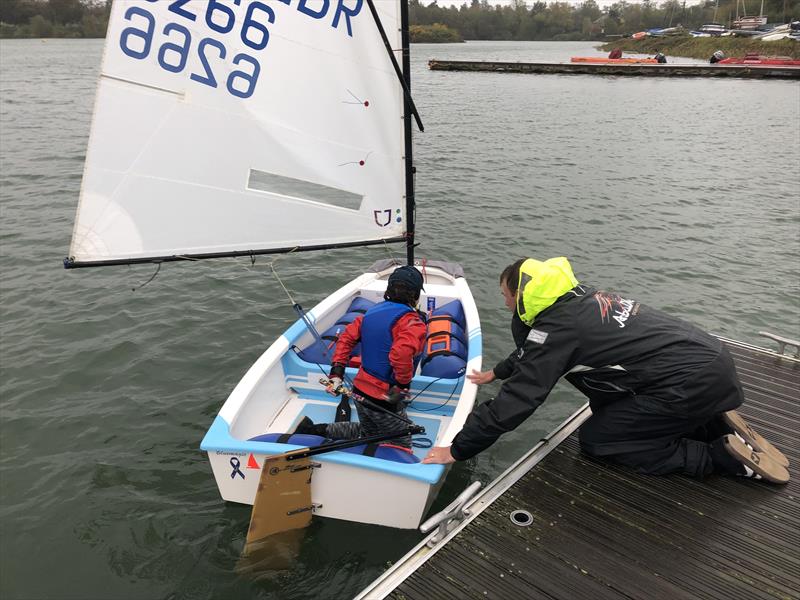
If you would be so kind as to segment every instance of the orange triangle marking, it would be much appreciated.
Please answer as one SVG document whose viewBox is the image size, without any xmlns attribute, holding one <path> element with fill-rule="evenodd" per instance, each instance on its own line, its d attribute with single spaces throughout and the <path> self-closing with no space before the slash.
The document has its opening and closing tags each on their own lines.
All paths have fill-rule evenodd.
<svg viewBox="0 0 800 600">
<path fill-rule="evenodd" d="M 250 453 L 247 464 L 247 468 L 250 469 L 259 469 L 261 468 L 254 457 L 255 456 L 251 453 Z"/>
</svg>

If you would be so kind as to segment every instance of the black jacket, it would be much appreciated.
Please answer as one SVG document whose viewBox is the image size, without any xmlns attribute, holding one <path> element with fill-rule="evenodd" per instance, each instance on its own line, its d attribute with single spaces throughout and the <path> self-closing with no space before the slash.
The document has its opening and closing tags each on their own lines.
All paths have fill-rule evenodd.
<svg viewBox="0 0 800 600">
<path fill-rule="evenodd" d="M 698 398 L 692 376 L 708 365 L 724 350 L 720 341 L 691 324 L 629 299 L 583 286 L 577 286 L 535 317 L 533 328 L 526 327 L 515 314 L 511 327 L 518 349 L 494 368 L 495 376 L 505 380 L 497 396 L 476 407 L 467 419 L 462 430 L 453 440 L 451 451 L 456 460 L 464 460 L 487 448 L 503 433 L 514 429 L 533 413 L 546 398 L 562 375 L 589 398 L 591 407 L 595 410 L 608 403 L 638 395 L 646 396 L 670 405 L 669 412 L 688 413 L 716 401 L 705 391 Z"/>
</svg>

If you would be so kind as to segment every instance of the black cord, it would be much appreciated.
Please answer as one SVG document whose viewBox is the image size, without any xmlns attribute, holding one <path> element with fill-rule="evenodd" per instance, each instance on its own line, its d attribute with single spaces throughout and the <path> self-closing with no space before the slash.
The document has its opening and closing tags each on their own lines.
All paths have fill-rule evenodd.
<svg viewBox="0 0 800 600">
<path fill-rule="evenodd" d="M 141 289 L 147 285 L 154 280 L 159 273 L 161 268 L 162 262 L 158 260 L 156 270 L 153 274 L 146 282 L 141 285 L 137 287 L 132 288 L 132 292 L 136 292 L 136 291 Z"/>
<path fill-rule="evenodd" d="M 452 398 L 455 392 L 458 387 L 458 380 L 457 382 L 447 399 L 441 404 L 432 408 L 428 409 L 423 409 L 415 407 L 416 412 L 431 412 L 439 409 L 447 405 Z"/>
<path fill-rule="evenodd" d="M 423 388 L 412 398 L 409 400 L 409 404 L 415 400 L 425 391 L 432 385 L 438 381 L 444 378 L 445 377 L 440 377 L 435 379 L 430 382 Z"/>
<path fill-rule="evenodd" d="M 444 403 L 429 409 L 423 409 L 416 407 L 413 408 L 419 412 L 431 412 L 439 409 L 448 404 L 452 398 L 462 378 L 463 374 L 466 370 L 466 366 L 458 371 L 460 374 L 450 394 Z M 434 383 L 445 378 L 440 376 L 432 381 L 415 395 L 413 399 L 409 403 L 409 407 L 411 407 L 411 403 L 415 400 Z"/>
</svg>

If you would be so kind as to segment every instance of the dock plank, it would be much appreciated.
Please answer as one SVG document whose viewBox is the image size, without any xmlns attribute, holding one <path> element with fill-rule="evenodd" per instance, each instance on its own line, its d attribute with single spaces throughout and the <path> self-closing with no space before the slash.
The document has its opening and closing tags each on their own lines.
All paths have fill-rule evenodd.
<svg viewBox="0 0 800 600">
<path fill-rule="evenodd" d="M 553 74 L 593 75 L 614 76 L 673 77 L 752 78 L 756 79 L 769 78 L 800 79 L 800 66 L 693 64 L 641 64 L 637 63 L 615 64 L 520 62 L 475 61 L 459 61 L 432 59 L 428 62 L 430 70 L 506 73 Z"/>
<path fill-rule="evenodd" d="M 599 462 L 581 453 L 576 434 L 567 438 L 396 587 L 388 597 L 405 600 L 438 598 L 557 599 L 683 598 L 788 600 L 800 598 L 800 470 L 800 444 L 797 433 L 800 422 L 800 363 L 732 342 L 731 349 L 747 399 L 741 413 L 790 458 L 792 480 L 785 486 L 715 475 L 702 482 L 679 475 L 657 477 L 636 474 L 626 468 Z M 523 528 L 510 520 L 511 511 L 528 510 L 534 521 Z"/>
</svg>

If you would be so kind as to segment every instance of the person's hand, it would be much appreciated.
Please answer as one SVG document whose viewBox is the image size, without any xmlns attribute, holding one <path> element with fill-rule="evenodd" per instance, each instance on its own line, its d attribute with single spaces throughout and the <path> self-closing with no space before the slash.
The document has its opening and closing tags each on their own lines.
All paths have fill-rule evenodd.
<svg viewBox="0 0 800 600">
<path fill-rule="evenodd" d="M 450 464 L 455 462 L 455 458 L 451 455 L 450 447 L 433 447 L 421 462 L 427 464 Z"/>
<path fill-rule="evenodd" d="M 467 374 L 467 378 L 473 383 L 477 385 L 481 385 L 486 384 L 493 382 L 496 378 L 494 371 L 492 370 L 480 372 L 474 369 L 473 369 L 471 373 Z"/>
<path fill-rule="evenodd" d="M 342 379 L 337 377 L 331 377 L 325 391 L 332 396 L 336 396 L 340 395 L 340 388 L 342 385 Z"/>
<path fill-rule="evenodd" d="M 407 399 L 409 395 L 409 389 L 401 386 L 396 385 L 389 388 L 386 397 L 386 401 L 390 404 L 394 405 L 399 403 Z"/>
</svg>

